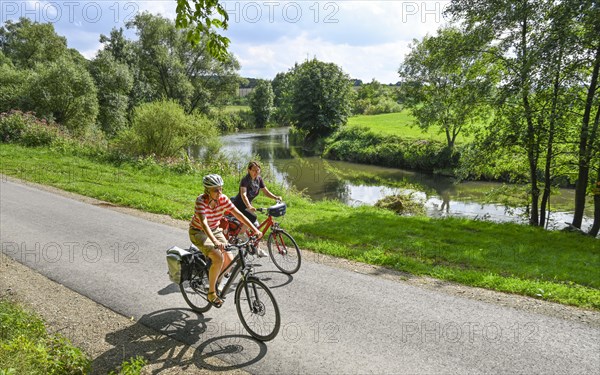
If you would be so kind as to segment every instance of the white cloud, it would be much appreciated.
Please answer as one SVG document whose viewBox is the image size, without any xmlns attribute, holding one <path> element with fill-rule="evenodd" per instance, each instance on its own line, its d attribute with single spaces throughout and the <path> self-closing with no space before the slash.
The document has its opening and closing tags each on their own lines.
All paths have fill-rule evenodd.
<svg viewBox="0 0 600 375">
<path fill-rule="evenodd" d="M 286 71 L 295 63 L 314 57 L 339 64 L 351 77 L 369 81 L 373 78 L 385 83 L 397 81 L 397 70 L 413 38 L 421 38 L 427 33 L 432 34 L 445 22 L 442 13 L 449 1 L 420 1 L 352 0 L 321 1 L 239 0 L 234 0 L 223 3 L 230 14 L 230 27 L 225 33 L 231 40 L 231 49 L 242 64 L 241 76 L 273 78 L 276 73 Z M 113 28 L 125 27 L 125 23 L 138 13 L 145 11 L 175 19 L 176 0 L 118 1 L 46 0 L 42 1 L 20 0 L 0 1 L 0 22 L 25 16 L 39 22 L 52 22 L 57 32 L 67 38 L 69 47 L 77 48 L 85 57 L 93 57 L 100 46 L 98 40 L 100 34 L 108 35 Z M 127 32 L 128 37 L 135 37 L 134 32 Z"/>
<path fill-rule="evenodd" d="M 321 61 L 334 63 L 339 66 L 352 78 L 357 78 L 367 82 L 374 78 L 384 83 L 394 83 L 398 81 L 397 71 L 402 58 L 408 51 L 408 43 L 404 41 L 393 42 L 369 46 L 354 46 L 347 44 L 336 44 L 318 39 L 311 39 L 304 34 L 294 38 L 285 37 L 272 43 L 257 45 L 241 45 L 233 48 L 242 66 L 242 75 L 246 76 L 271 79 L 278 73 L 288 71 L 296 62 L 300 63 L 314 57 Z"/>
</svg>

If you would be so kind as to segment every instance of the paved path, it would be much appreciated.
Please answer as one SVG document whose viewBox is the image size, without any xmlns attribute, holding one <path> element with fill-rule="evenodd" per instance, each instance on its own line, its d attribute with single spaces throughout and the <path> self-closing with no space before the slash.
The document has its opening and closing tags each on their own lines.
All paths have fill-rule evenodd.
<svg viewBox="0 0 600 375">
<path fill-rule="evenodd" d="M 257 267 L 258 274 L 273 290 L 282 312 L 282 325 L 278 338 L 265 344 L 252 340 L 241 327 L 231 299 L 220 310 L 214 309 L 203 315 L 192 313 L 187 307 L 176 286 L 170 283 L 166 274 L 165 250 L 174 244 L 185 248 L 189 241 L 185 231 L 73 200 L 28 186 L 4 180 L 0 184 L 0 240 L 3 253 L 78 292 L 118 312 L 197 348 L 195 354 L 199 359 L 217 356 L 231 366 L 214 370 L 241 368 L 256 374 L 338 374 L 543 373 L 562 373 L 585 374 L 600 373 L 600 330 L 578 323 L 449 295 L 435 291 L 308 261 L 304 262 L 300 271 L 291 277 L 278 273 L 270 261 L 261 259 Z"/>
</svg>

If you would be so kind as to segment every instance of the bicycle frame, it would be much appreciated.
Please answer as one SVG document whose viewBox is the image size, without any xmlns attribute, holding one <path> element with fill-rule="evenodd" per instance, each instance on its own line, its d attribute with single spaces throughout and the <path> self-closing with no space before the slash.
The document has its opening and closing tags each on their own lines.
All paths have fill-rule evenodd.
<svg viewBox="0 0 600 375">
<path fill-rule="evenodd" d="M 248 243 L 240 246 L 234 245 L 230 245 L 231 247 L 235 247 L 238 249 L 238 253 L 231 262 L 230 265 L 221 271 L 218 279 L 222 278 L 229 269 L 234 265 L 230 275 L 229 279 L 223 287 L 219 297 L 224 299 L 231 286 L 239 274 L 241 275 L 240 281 L 244 281 L 253 276 L 249 275 L 252 273 L 252 266 L 247 264 L 245 258 L 244 252 L 246 251 L 245 247 L 250 245 Z M 246 282 L 245 287 L 245 292 L 247 297 L 249 297 L 248 285 Z M 247 298 L 248 304 L 250 309 L 253 309 L 250 298 Z M 254 291 L 257 296 L 256 289 L 255 291 Z"/>
</svg>

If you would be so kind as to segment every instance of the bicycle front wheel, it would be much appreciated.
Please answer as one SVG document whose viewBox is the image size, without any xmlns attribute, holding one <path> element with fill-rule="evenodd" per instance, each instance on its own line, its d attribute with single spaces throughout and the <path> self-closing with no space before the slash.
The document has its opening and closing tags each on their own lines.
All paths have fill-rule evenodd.
<svg viewBox="0 0 600 375">
<path fill-rule="evenodd" d="M 203 313 L 208 311 L 213 306 L 207 301 L 208 285 L 208 274 L 207 270 L 195 270 L 192 273 L 190 280 L 183 281 L 179 286 L 184 299 L 188 305 L 193 311 Z"/>
<path fill-rule="evenodd" d="M 255 279 L 248 279 L 239 283 L 235 292 L 235 298 L 237 313 L 245 329 L 255 338 L 261 341 L 269 341 L 276 337 L 280 327 L 281 321 L 279 309 L 275 299 L 269 288 L 259 280 Z"/>
<path fill-rule="evenodd" d="M 299 270 L 301 263 L 301 255 L 300 250 L 292 236 L 283 230 L 278 230 L 272 232 L 269 236 L 267 243 L 267 245 L 270 257 L 277 268 L 284 273 L 289 274 L 294 274 Z"/>
</svg>

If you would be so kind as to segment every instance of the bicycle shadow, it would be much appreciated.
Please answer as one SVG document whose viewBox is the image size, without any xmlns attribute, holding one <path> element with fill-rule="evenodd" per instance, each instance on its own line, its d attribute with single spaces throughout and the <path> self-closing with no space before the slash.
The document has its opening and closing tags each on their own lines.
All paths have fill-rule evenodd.
<svg viewBox="0 0 600 375">
<path fill-rule="evenodd" d="M 174 283 L 169 283 L 169 285 L 158 291 L 158 295 L 166 295 L 176 293 L 180 293 L 180 289 L 178 285 Z"/>
<path fill-rule="evenodd" d="M 294 279 L 293 275 L 289 275 L 276 270 L 265 270 L 263 271 L 255 272 L 254 276 L 258 278 L 262 281 L 271 289 L 275 289 L 283 287 L 291 284 Z"/>
<path fill-rule="evenodd" d="M 259 361 L 266 355 L 267 349 L 265 344 L 242 334 L 243 328 L 240 323 L 211 323 L 212 319 L 187 309 L 178 309 L 174 308 L 161 310 L 142 316 L 135 324 L 105 335 L 105 341 L 114 347 L 93 360 L 91 374 L 105 374 L 116 369 L 125 361 L 137 356 L 143 357 L 146 361 L 145 373 L 157 374 L 170 369 L 188 370 L 192 367 L 214 371 L 225 371 L 243 368 Z"/>
</svg>

